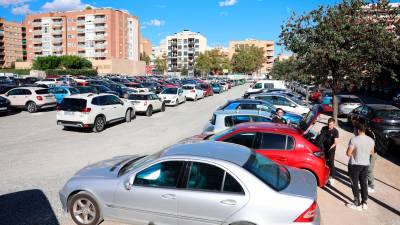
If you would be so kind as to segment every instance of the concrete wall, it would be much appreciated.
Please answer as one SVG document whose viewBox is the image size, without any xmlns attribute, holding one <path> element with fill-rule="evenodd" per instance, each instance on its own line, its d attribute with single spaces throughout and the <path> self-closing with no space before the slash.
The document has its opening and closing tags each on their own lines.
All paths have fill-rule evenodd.
<svg viewBox="0 0 400 225">
<path fill-rule="evenodd" d="M 32 62 L 30 61 L 26 61 L 28 62 L 15 62 L 15 69 L 31 69 L 32 65 Z"/>
<path fill-rule="evenodd" d="M 98 73 L 101 74 L 116 74 L 133 75 L 131 76 L 138 75 L 144 75 L 146 71 L 145 70 L 145 66 L 146 66 L 144 61 L 136 61 L 130 60 L 116 59 L 113 59 L 109 60 L 91 60 L 92 62 L 93 68 L 97 69 Z"/>
</svg>

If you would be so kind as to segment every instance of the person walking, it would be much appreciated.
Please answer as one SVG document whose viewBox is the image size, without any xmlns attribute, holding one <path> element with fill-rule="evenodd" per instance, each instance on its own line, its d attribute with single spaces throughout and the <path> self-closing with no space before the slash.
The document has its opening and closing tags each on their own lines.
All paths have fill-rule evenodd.
<svg viewBox="0 0 400 225">
<path fill-rule="evenodd" d="M 354 197 L 354 202 L 345 205 L 350 208 L 361 211 L 362 210 L 367 210 L 367 201 L 368 197 L 367 182 L 368 168 L 370 164 L 370 155 L 374 152 L 375 141 L 371 138 L 365 134 L 366 128 L 364 124 L 360 123 L 355 123 L 356 127 L 357 135 L 350 140 L 346 155 L 350 157 L 348 165 L 348 171 L 351 182 L 351 186 Z M 360 199 L 360 194 L 359 183 L 361 188 L 361 202 Z"/>
<path fill-rule="evenodd" d="M 335 177 L 336 173 L 335 164 L 335 156 L 337 141 L 338 143 L 339 134 L 338 130 L 335 127 L 335 121 L 333 118 L 329 118 L 328 121 L 328 125 L 323 127 L 320 132 L 320 136 L 322 140 L 322 145 L 326 158 L 326 162 L 330 169 L 330 177 L 328 181 L 330 185 L 334 186 Z"/>
<path fill-rule="evenodd" d="M 283 118 L 284 112 L 281 108 L 277 108 L 276 111 L 276 115 L 273 117 L 272 122 L 282 124 L 286 124 L 286 122 Z"/>
</svg>

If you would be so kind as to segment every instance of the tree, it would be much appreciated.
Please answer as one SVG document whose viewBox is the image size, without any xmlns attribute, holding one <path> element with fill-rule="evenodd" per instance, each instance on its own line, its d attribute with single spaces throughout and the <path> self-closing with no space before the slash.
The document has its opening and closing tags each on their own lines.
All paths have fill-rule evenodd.
<svg viewBox="0 0 400 225">
<path fill-rule="evenodd" d="M 163 57 L 159 58 L 156 59 L 155 63 L 155 67 L 156 71 L 158 71 L 160 73 L 164 74 L 164 73 L 168 68 L 167 63 L 167 59 L 164 55 Z"/>
<path fill-rule="evenodd" d="M 367 2 L 363 0 L 344 0 L 343 2 L 332 6 L 321 6 L 317 9 L 305 14 L 299 16 L 293 14 L 282 28 L 280 39 L 282 44 L 289 50 L 296 54 L 299 65 L 305 73 L 317 83 L 328 83 L 332 89 L 333 93 L 334 117 L 337 118 L 337 102 L 336 95 L 339 85 L 343 83 L 346 79 L 359 80 L 369 77 L 373 79 L 383 68 L 388 69 L 393 76 L 395 72 L 384 65 L 389 64 L 397 64 L 399 59 L 399 45 L 394 33 L 388 32 L 387 27 L 387 22 L 391 20 L 395 21 L 395 17 L 399 15 L 399 11 L 391 8 L 387 1 L 384 0 L 372 5 L 367 5 Z M 386 12 L 386 16 L 380 16 Z"/>
<path fill-rule="evenodd" d="M 261 48 L 253 46 L 245 46 L 236 50 L 236 53 L 232 56 L 231 63 L 233 71 L 240 73 L 251 74 L 261 69 L 265 61 L 265 57 L 263 48 Z"/>
<path fill-rule="evenodd" d="M 202 75 L 208 74 L 210 72 L 211 68 L 211 60 L 208 55 L 206 51 L 205 53 L 200 53 L 196 60 L 194 67 L 196 71 L 197 70 L 200 71 Z"/>
<path fill-rule="evenodd" d="M 188 74 L 188 69 L 185 67 L 181 69 L 181 75 L 187 76 Z"/>
<path fill-rule="evenodd" d="M 66 69 L 88 69 L 92 68 L 92 63 L 88 60 L 84 58 L 78 56 L 70 55 L 65 55 L 60 57 L 60 66 Z"/>
<path fill-rule="evenodd" d="M 150 65 L 150 61 L 151 61 L 150 57 L 144 52 L 142 53 L 140 53 L 140 59 L 141 61 L 145 61 L 146 65 Z"/>
<path fill-rule="evenodd" d="M 33 63 L 32 68 L 36 70 L 42 70 L 55 69 L 59 67 L 60 66 L 61 58 L 56 56 L 46 56 L 42 57 L 39 57 L 35 59 Z"/>
</svg>

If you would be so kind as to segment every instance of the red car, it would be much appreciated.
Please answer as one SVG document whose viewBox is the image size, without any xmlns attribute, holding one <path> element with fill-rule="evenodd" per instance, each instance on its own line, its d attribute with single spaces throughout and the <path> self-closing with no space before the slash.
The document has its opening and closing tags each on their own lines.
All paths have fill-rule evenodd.
<svg viewBox="0 0 400 225">
<path fill-rule="evenodd" d="M 211 85 L 207 83 L 201 83 L 200 86 L 203 91 L 204 95 L 204 97 L 213 96 L 214 93 Z"/>
<path fill-rule="evenodd" d="M 319 114 L 321 109 L 319 107 L 318 110 L 312 110 L 303 120 L 297 128 L 287 125 L 272 123 L 243 123 L 215 135 L 203 138 L 208 140 L 219 141 L 234 143 L 246 146 L 255 150 L 259 153 L 280 164 L 293 167 L 307 170 L 314 174 L 318 184 L 321 188 L 327 183 L 329 176 L 329 168 L 326 164 L 324 153 L 319 148 L 309 141 L 303 136 L 309 128 L 315 121 Z M 200 139 L 200 136 L 196 136 L 191 139 L 193 141 Z"/>
</svg>

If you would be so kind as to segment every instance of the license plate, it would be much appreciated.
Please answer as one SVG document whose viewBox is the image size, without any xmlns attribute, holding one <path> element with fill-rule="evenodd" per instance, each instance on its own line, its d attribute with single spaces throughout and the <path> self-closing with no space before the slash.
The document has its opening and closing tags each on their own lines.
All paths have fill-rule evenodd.
<svg viewBox="0 0 400 225">
<path fill-rule="evenodd" d="M 49 96 L 45 96 L 46 99 L 50 99 L 54 97 L 50 95 Z"/>
<path fill-rule="evenodd" d="M 65 110 L 64 115 L 69 116 L 75 115 L 74 114 L 74 112 L 70 112 L 66 111 Z"/>
<path fill-rule="evenodd" d="M 7 107 L 0 107 L 0 110 L 7 110 Z"/>
</svg>

